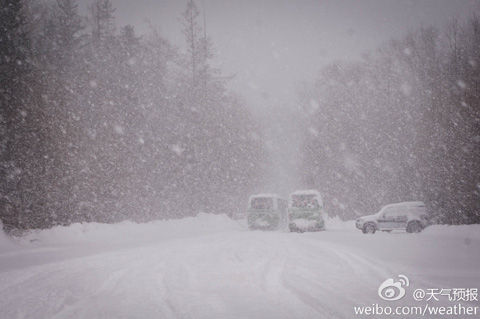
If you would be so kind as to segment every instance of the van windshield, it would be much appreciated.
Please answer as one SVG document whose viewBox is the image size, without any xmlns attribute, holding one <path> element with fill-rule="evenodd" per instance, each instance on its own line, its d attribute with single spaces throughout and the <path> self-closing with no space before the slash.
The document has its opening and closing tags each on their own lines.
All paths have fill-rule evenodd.
<svg viewBox="0 0 480 319">
<path fill-rule="evenodd" d="M 263 197 L 259 197 L 261 198 L 253 198 L 251 201 L 251 208 L 253 209 L 266 210 L 273 209 L 273 198 Z"/>
<path fill-rule="evenodd" d="M 313 194 L 309 195 L 293 195 L 292 198 L 292 207 L 297 208 L 311 208 L 309 209 L 316 208 L 314 209 L 319 208 L 319 206 L 316 196 L 316 195 Z"/>
</svg>

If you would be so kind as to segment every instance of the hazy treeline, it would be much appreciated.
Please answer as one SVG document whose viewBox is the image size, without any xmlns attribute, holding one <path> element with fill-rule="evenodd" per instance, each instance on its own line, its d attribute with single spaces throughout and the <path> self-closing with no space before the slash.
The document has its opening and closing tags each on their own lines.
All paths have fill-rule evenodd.
<svg viewBox="0 0 480 319">
<path fill-rule="evenodd" d="M 213 54 L 211 41 L 202 30 L 197 7 L 190 1 L 181 17 L 187 50 L 182 52 L 153 30 L 149 36 L 138 37 L 130 25 L 117 30 L 114 21 L 115 10 L 109 0 L 94 0 L 89 7 L 89 16 L 80 16 L 75 0 L 39 1 L 0 0 L 0 218 L 11 227 L 43 227 L 80 221 L 114 222 L 125 219 L 144 220 L 192 215 L 200 211 L 234 213 L 246 199 L 251 186 L 258 183 L 264 157 L 258 130 L 242 103 L 226 90 L 224 77 L 209 62 Z"/>
<path fill-rule="evenodd" d="M 467 23 L 462 24 L 453 19 L 444 29 L 423 28 L 399 40 L 391 41 L 373 54 L 363 57 L 360 61 L 349 63 L 334 63 L 322 69 L 315 82 L 303 86 L 299 91 L 301 105 L 308 115 L 305 136 L 303 170 L 305 183 L 316 186 L 325 194 L 329 212 L 348 218 L 375 212 L 384 204 L 408 200 L 424 200 L 440 222 L 451 223 L 480 223 L 480 19 L 474 15 Z"/>
</svg>

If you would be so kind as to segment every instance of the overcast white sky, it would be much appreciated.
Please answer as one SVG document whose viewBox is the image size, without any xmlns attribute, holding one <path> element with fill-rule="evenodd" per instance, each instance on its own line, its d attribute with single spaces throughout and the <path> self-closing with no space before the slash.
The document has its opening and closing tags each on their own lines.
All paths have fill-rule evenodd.
<svg viewBox="0 0 480 319">
<path fill-rule="evenodd" d="M 401 36 L 409 30 L 422 26 L 434 25 L 441 26 L 451 17 L 464 18 L 469 16 L 474 8 L 479 8 L 479 1 L 471 0 L 289 0 L 195 0 L 200 9 L 205 8 L 207 20 L 207 31 L 214 42 L 217 54 L 216 61 L 227 75 L 236 74 L 231 86 L 253 104 L 289 104 L 294 102 L 294 86 L 299 81 L 313 79 L 319 68 L 329 62 L 339 59 L 354 59 L 360 57 L 362 53 L 373 50 L 389 38 Z M 179 47 L 184 46 L 179 17 L 184 9 L 187 0 L 111 0 L 116 8 L 117 25 L 133 24 L 139 34 L 148 32 L 149 23 Z"/>
</svg>

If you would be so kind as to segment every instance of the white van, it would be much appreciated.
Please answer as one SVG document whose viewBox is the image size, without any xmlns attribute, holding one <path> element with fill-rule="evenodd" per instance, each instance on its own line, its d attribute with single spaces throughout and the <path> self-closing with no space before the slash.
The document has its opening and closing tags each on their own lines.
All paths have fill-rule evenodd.
<svg viewBox="0 0 480 319">
<path fill-rule="evenodd" d="M 320 193 L 315 190 L 298 190 L 291 194 L 289 198 L 289 207 L 288 211 L 289 223 L 289 228 L 291 232 L 318 231 L 325 229 L 324 220 L 324 216 L 323 202 Z"/>
<path fill-rule="evenodd" d="M 256 195 L 252 195 L 249 199 L 247 211 L 247 218 L 249 229 L 273 230 L 278 229 L 286 225 L 287 217 L 287 200 L 281 198 L 275 194 L 258 194 Z"/>
</svg>

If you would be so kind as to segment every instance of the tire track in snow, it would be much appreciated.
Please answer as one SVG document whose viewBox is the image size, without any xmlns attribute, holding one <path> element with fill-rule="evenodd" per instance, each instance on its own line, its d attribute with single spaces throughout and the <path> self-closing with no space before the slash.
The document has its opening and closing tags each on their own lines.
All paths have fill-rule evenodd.
<svg viewBox="0 0 480 319">
<path fill-rule="evenodd" d="M 365 257 L 341 246 L 322 241 L 320 236 L 311 237 L 304 234 L 295 234 L 293 238 L 287 242 L 289 253 L 288 268 L 283 277 L 285 287 L 290 290 L 301 300 L 315 309 L 325 318 L 351 318 L 351 306 L 358 304 L 370 304 L 378 299 L 376 292 L 379 283 L 385 279 L 390 272 L 382 263 Z"/>
<path fill-rule="evenodd" d="M 380 282 L 391 276 L 393 268 L 347 246 L 322 240 L 328 234 L 297 234 L 278 232 L 261 232 L 233 231 L 192 237 L 187 237 L 139 246 L 133 249 L 125 249 L 14 271 L 0 273 L 0 306 L 8 318 L 96 318 L 101 317 L 136 318 L 351 318 L 353 304 L 369 304 L 378 300 L 376 290 Z"/>
</svg>

